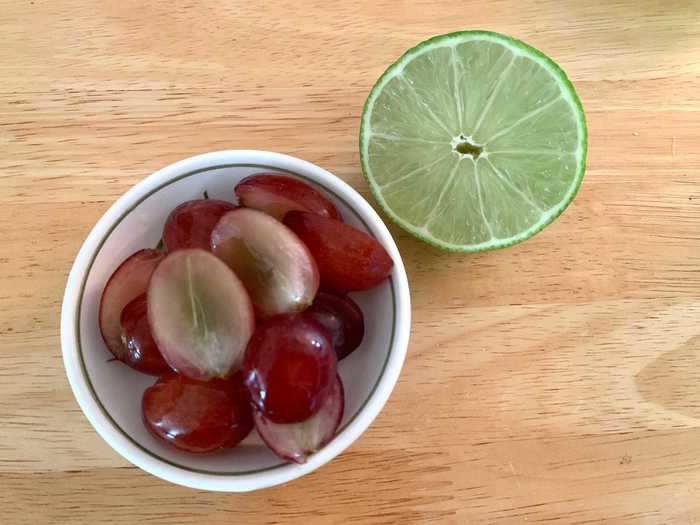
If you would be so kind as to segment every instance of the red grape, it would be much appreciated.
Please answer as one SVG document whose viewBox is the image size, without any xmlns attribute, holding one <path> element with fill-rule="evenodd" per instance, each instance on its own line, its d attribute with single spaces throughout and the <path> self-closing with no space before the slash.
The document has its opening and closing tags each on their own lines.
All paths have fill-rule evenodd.
<svg viewBox="0 0 700 525">
<path fill-rule="evenodd" d="M 148 430 L 157 437 L 184 451 L 196 453 L 211 452 L 222 448 L 234 446 L 248 434 L 252 426 L 251 406 L 240 400 L 240 389 L 236 389 L 231 380 L 214 379 L 206 382 L 194 380 L 171 372 L 163 376 L 144 392 L 142 403 L 143 419 Z"/>
<path fill-rule="evenodd" d="M 234 189 L 241 205 L 260 210 L 269 214 L 281 221 L 287 212 L 293 210 L 307 211 L 338 220 L 342 219 L 336 208 L 330 200 L 312 186 L 292 177 L 271 173 L 264 173 L 246 177 Z"/>
<path fill-rule="evenodd" d="M 229 385 L 232 396 L 234 407 L 234 414 L 231 439 L 228 440 L 225 445 L 228 448 L 233 448 L 244 439 L 250 432 L 254 426 L 253 411 L 249 393 L 243 381 L 244 377 L 240 370 L 225 380 Z"/>
<path fill-rule="evenodd" d="M 341 292 L 365 290 L 376 286 L 390 274 L 393 266 L 393 261 L 384 248 L 378 241 L 364 232 L 344 223 L 309 213 L 296 211 L 291 211 L 284 217 L 284 223 L 302 239 L 315 259 L 320 273 L 321 285 L 325 288 Z"/>
<path fill-rule="evenodd" d="M 323 329 L 315 322 L 302 314 L 277 316 L 261 324 L 256 330 L 247 348 L 243 364 L 244 379 L 254 405 L 269 419 L 276 423 L 295 423 L 307 419 L 319 410 L 333 382 L 336 372 L 336 355 Z"/>
<path fill-rule="evenodd" d="M 108 349 L 118 360 L 124 360 L 128 351 L 123 342 L 120 321 L 122 311 L 127 304 L 146 291 L 153 272 L 158 263 L 162 260 L 163 254 L 157 250 L 145 249 L 136 252 L 123 261 L 110 277 L 102 293 L 99 310 L 99 325 L 102 337 Z"/>
<path fill-rule="evenodd" d="M 344 409 L 344 391 L 341 378 L 337 375 L 331 389 L 322 404 L 318 412 L 306 420 L 298 423 L 284 424 L 274 423 L 259 412 L 255 412 L 255 426 L 262 439 L 274 453 L 286 460 L 298 463 L 304 463 L 310 455 L 326 445 L 334 436 L 342 420 Z"/>
<path fill-rule="evenodd" d="M 234 204 L 226 201 L 214 199 L 200 199 L 189 201 L 179 205 L 172 211 L 166 221 L 163 232 L 163 240 L 165 248 L 169 252 L 181 249 L 198 248 L 206 250 L 210 250 L 210 238 L 212 230 L 220 218 L 226 213 L 236 208 Z"/>
<path fill-rule="evenodd" d="M 279 314 L 301 311 L 311 304 L 318 288 L 319 280 L 317 267 L 305 245 L 286 226 L 264 213 L 253 209 L 239 208 L 223 216 L 212 232 L 211 243 L 213 252 L 230 266 L 245 285 L 259 313 L 267 317 Z"/>
<path fill-rule="evenodd" d="M 183 249 L 168 254 L 153 273 L 148 291 L 148 318 L 153 336 L 164 358 L 173 369 L 193 379 L 204 380 L 216 377 L 224 377 L 237 368 L 242 360 L 248 341 L 255 327 L 253 308 L 247 293 L 239 279 L 224 263 L 211 253 L 197 249 Z"/>
<path fill-rule="evenodd" d="M 121 314 L 120 322 L 122 331 L 122 341 L 126 349 L 120 361 L 141 372 L 154 375 L 160 375 L 171 370 L 161 354 L 152 336 L 147 317 L 147 303 L 146 294 L 142 294 L 125 306 Z"/>
<path fill-rule="evenodd" d="M 364 336 L 364 321 L 362 311 L 351 298 L 321 291 L 317 295 L 313 304 L 303 313 L 313 319 L 324 328 L 337 355 L 338 360 L 343 359 L 359 346 Z"/>
</svg>

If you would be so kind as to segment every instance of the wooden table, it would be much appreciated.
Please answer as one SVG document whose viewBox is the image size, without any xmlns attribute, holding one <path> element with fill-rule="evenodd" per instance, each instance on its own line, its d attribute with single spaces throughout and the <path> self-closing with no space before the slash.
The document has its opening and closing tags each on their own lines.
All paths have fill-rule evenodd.
<svg viewBox="0 0 700 525">
<path fill-rule="evenodd" d="M 0 0 L 0 236 L 0 523 L 54 524 L 381 523 L 694 523 L 700 520 L 700 6 L 697 1 L 598 1 L 388 2 L 244 2 L 228 0 L 170 1 Z M 128 464 L 100 439 L 77 408 L 64 374 L 59 343 L 59 311 L 67 272 L 86 233 L 112 202 L 136 182 L 159 167 L 196 153 L 227 148 L 259 148 L 295 154 L 327 168 L 370 197 L 359 167 L 357 136 L 362 103 L 376 78 L 402 51 L 428 36 L 464 28 L 487 28 L 518 36 L 554 57 L 571 75 L 586 109 L 591 138 L 587 175 L 576 201 L 554 225 L 519 247 L 475 256 L 441 254 L 392 227 L 407 267 L 412 290 L 414 323 L 407 361 L 393 396 L 370 430 L 343 455 L 315 473 L 284 486 L 245 495 L 198 492 L 165 483 Z"/>
</svg>

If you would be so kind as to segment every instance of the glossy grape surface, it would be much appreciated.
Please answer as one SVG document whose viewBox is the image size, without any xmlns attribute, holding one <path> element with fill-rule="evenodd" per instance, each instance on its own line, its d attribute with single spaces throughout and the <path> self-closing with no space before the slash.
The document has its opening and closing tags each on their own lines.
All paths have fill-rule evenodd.
<svg viewBox="0 0 700 525">
<path fill-rule="evenodd" d="M 310 185 L 300 180 L 288 176 L 271 173 L 265 173 L 246 177 L 235 188 L 235 192 L 242 206 L 256 209 L 271 215 L 281 221 L 287 212 L 293 210 L 306 211 L 338 220 L 342 218 L 332 202 L 319 191 Z"/>
<path fill-rule="evenodd" d="M 387 278 L 393 268 L 393 261 L 384 248 L 378 241 L 364 232 L 346 224 L 306 212 L 291 211 L 284 217 L 284 223 L 305 243 L 315 260 L 318 267 L 322 287 L 341 292 L 365 290 L 374 287 Z"/>
<path fill-rule="evenodd" d="M 244 381 L 250 392 L 252 402 L 265 417 L 276 423 L 295 423 L 307 419 L 319 410 L 333 383 L 336 373 L 336 354 L 322 327 L 303 314 L 276 316 L 259 325 L 249 343 L 243 363 Z"/>
<path fill-rule="evenodd" d="M 249 433 L 253 425 L 251 407 L 242 396 L 241 389 L 237 387 L 234 378 L 228 380 L 216 379 L 204 382 L 191 379 L 176 373 L 171 373 L 163 376 L 144 392 L 142 403 L 143 419 L 148 430 L 154 435 L 181 450 L 194 453 L 204 453 L 234 446 Z"/>
<path fill-rule="evenodd" d="M 120 321 L 122 332 L 122 340 L 126 350 L 123 355 L 121 361 L 138 371 L 154 375 L 161 375 L 171 370 L 158 348 L 152 336 L 147 315 L 147 299 L 145 293 L 130 302 L 123 310 Z"/>
<path fill-rule="evenodd" d="M 166 251 L 170 252 L 181 249 L 199 248 L 200 249 L 209 250 L 211 233 L 215 225 L 224 214 L 236 208 L 234 204 L 226 201 L 215 199 L 198 199 L 183 203 L 175 208 L 170 214 L 166 221 L 163 232 L 163 241 Z"/>
<path fill-rule="evenodd" d="M 364 336 L 364 320 L 362 312 L 358 305 L 349 297 L 328 292 L 319 291 L 313 303 L 304 313 L 312 318 L 325 329 L 332 345 L 336 352 L 338 360 L 343 359 L 359 346 Z"/>
</svg>

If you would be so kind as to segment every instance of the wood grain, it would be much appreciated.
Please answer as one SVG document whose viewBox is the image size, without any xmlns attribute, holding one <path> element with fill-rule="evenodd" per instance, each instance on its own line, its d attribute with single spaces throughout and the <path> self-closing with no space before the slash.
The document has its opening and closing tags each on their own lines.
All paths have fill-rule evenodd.
<svg viewBox="0 0 700 525">
<path fill-rule="evenodd" d="M 700 52 L 700 3 L 693 1 L 487 1 L 247 2 L 227 0 L 153 2 L 92 0 L 0 0 L 0 231 L 3 239 L 0 257 L 0 522 L 9 524 L 266 523 L 694 523 L 700 521 Z M 589 170 L 576 201 L 554 225 L 519 247 L 475 256 L 441 254 L 392 227 L 407 267 L 412 288 L 414 324 L 407 363 L 392 398 L 370 430 L 343 455 L 315 473 L 285 486 L 241 496 L 198 492 L 167 484 L 127 464 L 96 435 L 74 402 L 61 365 L 58 316 L 66 275 L 85 234 L 112 202 L 138 180 L 161 166 L 193 154 L 224 148 L 259 148 L 295 154 L 329 169 L 369 196 L 359 168 L 357 140 L 361 106 L 375 79 L 402 51 L 428 36 L 465 28 L 485 28 L 512 34 L 547 52 L 568 71 L 586 107 L 590 136 Z"/>
</svg>

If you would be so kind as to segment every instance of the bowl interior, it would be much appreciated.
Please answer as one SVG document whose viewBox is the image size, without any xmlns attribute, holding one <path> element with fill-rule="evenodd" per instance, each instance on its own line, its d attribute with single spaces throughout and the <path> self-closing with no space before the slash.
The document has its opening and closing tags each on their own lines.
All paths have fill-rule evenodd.
<svg viewBox="0 0 700 525">
<path fill-rule="evenodd" d="M 76 329 L 78 357 L 90 391 L 100 409 L 118 432 L 155 460 L 203 474 L 244 475 L 281 468 L 287 464 L 269 452 L 255 432 L 235 449 L 208 455 L 189 455 L 168 447 L 151 436 L 142 423 L 140 405 L 143 391 L 155 381 L 154 377 L 139 373 L 116 361 L 110 361 L 111 355 L 103 343 L 98 326 L 98 306 L 102 290 L 110 275 L 127 256 L 141 248 L 155 247 L 159 241 L 165 219 L 175 206 L 190 199 L 201 198 L 205 189 L 211 198 L 234 201 L 233 187 L 243 177 L 264 171 L 274 171 L 299 177 L 313 184 L 327 195 L 336 205 L 347 223 L 373 234 L 370 224 L 341 196 L 307 176 L 283 170 L 247 164 L 205 168 L 181 174 L 140 196 L 132 207 L 113 222 L 100 242 L 81 285 Z M 374 289 L 352 295 L 364 313 L 366 333 L 361 347 L 339 364 L 339 372 L 344 382 L 346 395 L 345 413 L 339 433 L 355 418 L 376 388 L 389 359 L 395 336 L 397 311 L 395 283 L 393 277 Z"/>
</svg>

